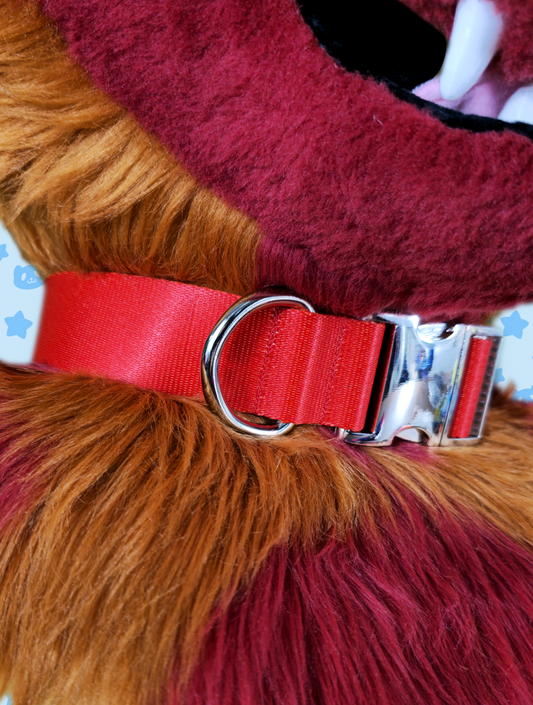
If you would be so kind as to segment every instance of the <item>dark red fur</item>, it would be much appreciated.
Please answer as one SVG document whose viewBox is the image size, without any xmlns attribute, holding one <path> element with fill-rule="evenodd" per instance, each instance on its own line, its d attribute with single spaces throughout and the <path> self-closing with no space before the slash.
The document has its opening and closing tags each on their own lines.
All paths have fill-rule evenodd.
<svg viewBox="0 0 533 705">
<path fill-rule="evenodd" d="M 531 552 L 531 460 L 529 424 L 519 425 L 522 411 L 510 406 L 478 449 L 462 449 L 359 452 L 352 464 L 333 456 L 334 442 L 312 443 L 312 433 L 300 429 L 277 447 L 231 435 L 193 402 L 174 402 L 106 382 L 71 378 L 26 379 L 5 369 L 6 397 L 0 444 L 7 516 L 18 513 L 2 536 L 2 667 L 20 693 L 16 703 L 48 702 L 169 703 L 184 705 L 531 705 L 533 701 L 533 558 Z M 289 0 L 188 2 L 168 0 L 116 4 L 115 0 L 48 0 L 48 6 L 90 72 L 222 195 L 259 219 L 264 229 L 259 273 L 263 281 L 283 281 L 328 307 L 355 313 L 396 306 L 425 313 L 472 313 L 531 291 L 531 143 L 514 135 L 474 135 L 449 129 L 389 96 L 384 88 L 342 71 L 321 51 Z M 169 664 L 176 662 L 176 673 L 196 656 L 196 641 L 181 636 L 195 618 L 202 629 L 211 618 L 204 651 L 183 698 L 177 681 L 158 698 Z M 110 28 L 125 30 L 114 45 Z M 349 529 L 337 517 L 332 507 L 349 518 Z M 236 30 L 231 38 L 221 31 L 228 25 Z M 305 541 L 307 523 L 317 527 Z"/>
<path fill-rule="evenodd" d="M 36 483 L 31 482 L 32 470 L 38 465 L 39 459 L 33 456 L 24 457 L 22 451 L 5 461 L 5 443 L 0 442 L 0 455 L 3 459 L 0 469 L 0 530 L 6 526 L 12 518 L 17 516 L 25 510 L 38 490 Z M 3 437 L 8 434 L 2 433 Z"/>
<path fill-rule="evenodd" d="M 21 515 L 32 503 L 40 490 L 40 483 L 35 477 L 35 472 L 38 468 L 44 454 L 45 448 L 35 448 L 31 454 L 20 439 L 24 437 L 24 428 L 5 413 L 5 400 L 0 397 L 0 456 L 1 460 L 0 465 L 0 531 L 14 518 Z"/>
<path fill-rule="evenodd" d="M 533 82 L 533 3 L 529 0 L 494 0 L 496 4 L 502 12 L 504 17 L 504 32 L 502 36 L 499 63 L 502 70 L 510 82 L 519 81 L 529 83 Z"/>
<path fill-rule="evenodd" d="M 359 525 L 357 537 L 345 543 L 330 541 L 314 555 L 297 549 L 275 553 L 250 590 L 214 625 L 187 699 L 180 702 L 189 705 L 304 705 L 314 703 L 325 705 L 495 705 L 532 703 L 533 661 L 533 557 L 491 527 L 483 527 L 471 516 L 453 517 L 443 511 L 436 521 L 405 491 L 402 504 L 394 506 L 395 521 L 379 519 L 377 526 Z"/>
<path fill-rule="evenodd" d="M 445 34 L 448 38 L 452 29 L 456 6 L 459 0 L 401 0 L 403 4 L 409 7 L 417 14 L 425 19 L 431 24 Z"/>
<path fill-rule="evenodd" d="M 232 204 L 258 220 L 265 234 L 258 255 L 258 284 L 281 284 L 296 290 L 324 309 L 359 316 L 387 309 L 414 312 L 430 317 L 479 318 L 479 313 L 533 298 L 533 179 L 533 142 L 512 132 L 476 134 L 443 126 L 437 119 L 393 97 L 384 86 L 343 70 L 320 48 L 292 0 L 200 0 L 192 4 L 183 0 L 143 0 L 132 6 L 119 0 L 42 0 L 41 4 L 67 38 L 73 55 L 105 90 L 125 105 L 145 127 L 154 132 L 194 174 Z"/>
</svg>

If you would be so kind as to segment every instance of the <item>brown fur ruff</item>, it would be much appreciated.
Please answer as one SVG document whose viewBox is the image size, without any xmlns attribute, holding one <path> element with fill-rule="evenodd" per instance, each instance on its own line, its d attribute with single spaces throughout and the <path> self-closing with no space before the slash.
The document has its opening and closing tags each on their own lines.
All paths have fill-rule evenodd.
<svg viewBox="0 0 533 705">
<path fill-rule="evenodd" d="M 312 428 L 300 428 L 290 436 L 271 443 L 251 440 L 228 431 L 198 402 L 174 400 L 113 382 L 2 366 L 0 376 L 0 439 L 12 455 L 30 450 L 36 466 L 19 479 L 26 503 L 0 534 L 0 609 L 2 684 L 15 695 L 15 702 L 148 703 L 162 694 L 178 652 L 186 673 L 194 663 L 206 624 L 216 607 L 228 604 L 239 585 L 249 583 L 274 547 L 302 541 L 312 546 L 355 526 L 357 516 L 370 524 L 373 516 L 390 514 L 390 497 L 402 502 L 395 489 L 398 482 L 410 489 L 436 513 L 465 507 L 492 521 L 517 541 L 532 547 L 532 475 L 533 439 L 529 412 L 523 405 L 505 404 L 491 411 L 486 441 L 475 449 L 434 452 L 418 449 L 375 450 L 350 460 L 330 441 Z"/>
<path fill-rule="evenodd" d="M 0 369 L 0 445 L 3 462 L 26 454 L 34 462 L 15 482 L 25 500 L 0 532 L 0 687 L 10 690 L 17 704 L 64 702 L 131 705 L 157 701 L 164 691 L 177 658 L 186 674 L 194 664 L 209 618 L 255 576 L 274 547 L 300 542 L 313 546 L 356 527 L 356 518 L 389 515 L 398 484 L 408 488 L 436 514 L 443 511 L 468 514 L 496 526 L 527 548 L 533 547 L 533 440 L 529 408 L 501 400 L 490 414 L 486 440 L 479 447 L 436 451 L 401 444 L 396 448 L 370 450 L 347 456 L 339 444 L 312 428 L 300 428 L 286 438 L 267 443 L 243 437 L 222 426 L 201 403 L 177 400 L 110 381 L 2 365 Z M 2 213 L 27 258 L 46 275 L 56 271 L 114 271 L 178 279 L 242 293 L 253 289 L 253 265 L 258 236 L 256 225 L 196 184 L 152 137 L 145 135 L 128 115 L 94 88 L 81 71 L 67 59 L 61 41 L 31 5 L 5 0 L 0 4 L 0 170 Z"/>
<path fill-rule="evenodd" d="M 180 280 L 237 293 L 253 291 L 254 254 L 260 238 L 255 224 L 196 183 L 154 138 L 142 131 L 128 113 L 93 86 L 82 70 L 68 59 L 61 39 L 32 3 L 4 0 L 0 6 L 0 217 L 11 229 L 23 254 L 45 277 L 57 271 L 92 271 L 115 272 Z"/>
</svg>

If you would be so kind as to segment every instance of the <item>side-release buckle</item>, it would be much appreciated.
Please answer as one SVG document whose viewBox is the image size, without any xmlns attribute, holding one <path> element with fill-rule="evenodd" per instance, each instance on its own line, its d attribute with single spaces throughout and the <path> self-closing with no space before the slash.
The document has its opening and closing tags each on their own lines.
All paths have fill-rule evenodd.
<svg viewBox="0 0 533 705">
<path fill-rule="evenodd" d="M 445 446 L 476 443 L 481 436 L 493 382 L 495 364 L 502 333 L 493 327 L 477 325 L 420 324 L 419 316 L 405 316 L 390 314 L 383 314 L 371 320 L 394 325 L 388 369 L 373 427 L 365 432 L 354 432 L 347 429 L 337 429 L 337 435 L 348 443 L 383 446 L 390 445 L 395 437 L 418 442 L 426 442 L 430 446 Z M 488 350 L 487 363 L 482 372 L 470 430 L 464 437 L 457 438 L 449 436 L 463 385 L 474 338 L 492 342 L 483 344 Z"/>
</svg>

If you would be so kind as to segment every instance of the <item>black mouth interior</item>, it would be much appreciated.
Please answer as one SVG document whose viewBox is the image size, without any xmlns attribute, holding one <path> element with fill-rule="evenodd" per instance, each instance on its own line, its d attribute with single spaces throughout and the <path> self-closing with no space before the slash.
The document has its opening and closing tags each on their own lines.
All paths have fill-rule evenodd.
<svg viewBox="0 0 533 705">
<path fill-rule="evenodd" d="M 329 54 L 348 71 L 370 76 L 386 84 L 395 96 L 431 114 L 449 127 L 477 132 L 509 130 L 533 139 L 533 126 L 523 123 L 508 123 L 492 118 L 466 114 L 431 103 L 414 95 L 412 89 L 434 77 L 440 69 L 446 52 L 446 39 L 441 33 L 418 16 L 398 0 L 369 0 L 353 3 L 349 14 L 345 0 L 299 0 L 300 10 L 303 18 L 313 31 L 318 41 Z"/>
<path fill-rule="evenodd" d="M 446 51 L 446 39 L 441 33 L 415 14 L 398 0 L 368 0 L 351 3 L 352 12 L 348 15 L 346 0 L 300 0 L 301 14 L 319 41 L 335 59 L 349 71 L 355 71 L 394 82 L 397 86 L 410 90 L 435 76 L 441 67 Z"/>
</svg>

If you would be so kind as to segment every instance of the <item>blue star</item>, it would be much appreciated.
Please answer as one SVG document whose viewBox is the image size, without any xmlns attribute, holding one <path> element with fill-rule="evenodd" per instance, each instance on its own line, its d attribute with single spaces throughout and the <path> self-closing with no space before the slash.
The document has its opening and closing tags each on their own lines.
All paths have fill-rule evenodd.
<svg viewBox="0 0 533 705">
<path fill-rule="evenodd" d="M 23 339 L 26 338 L 27 329 L 33 325 L 33 323 L 24 317 L 22 311 L 18 311 L 13 317 L 7 317 L 4 319 L 8 327 L 7 336 L 17 336 Z"/>
<path fill-rule="evenodd" d="M 5 244 L 1 245 L 0 246 L 0 261 L 5 258 L 9 257 L 9 255 L 7 252 L 7 245 Z"/>
<path fill-rule="evenodd" d="M 510 336 L 512 335 L 521 340 L 523 331 L 529 324 L 529 322 L 521 318 L 518 311 L 514 311 L 510 316 L 500 318 L 504 328 L 503 336 Z"/>
<path fill-rule="evenodd" d="M 524 389 L 517 391 L 513 394 L 513 398 L 524 401 L 528 402 L 532 401 L 533 393 L 533 386 L 528 389 Z"/>
<path fill-rule="evenodd" d="M 498 368 L 495 370 L 494 383 L 497 384 L 505 381 L 505 377 L 503 375 L 503 370 L 502 368 Z"/>
</svg>

